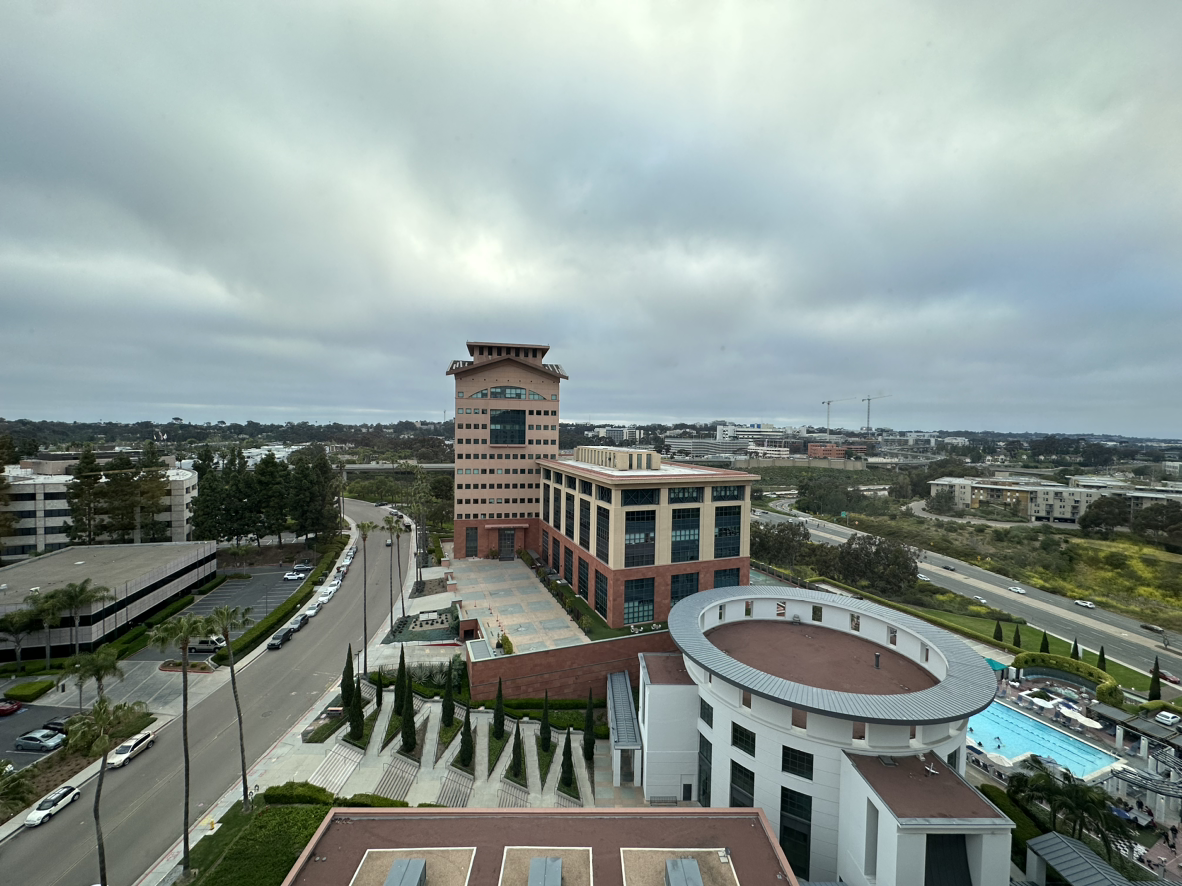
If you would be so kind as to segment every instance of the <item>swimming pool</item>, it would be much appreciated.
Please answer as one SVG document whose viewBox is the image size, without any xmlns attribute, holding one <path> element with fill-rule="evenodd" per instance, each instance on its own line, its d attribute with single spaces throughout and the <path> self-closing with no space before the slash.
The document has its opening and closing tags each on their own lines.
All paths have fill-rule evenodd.
<svg viewBox="0 0 1182 886">
<path fill-rule="evenodd" d="M 1078 777 L 1087 777 L 1100 770 L 1119 761 L 1117 757 L 1098 749 L 1047 724 L 999 702 L 994 702 L 987 709 L 969 719 L 969 742 L 989 753 L 997 753 L 1015 762 L 1027 754 L 1036 754 L 1053 759 Z"/>
</svg>

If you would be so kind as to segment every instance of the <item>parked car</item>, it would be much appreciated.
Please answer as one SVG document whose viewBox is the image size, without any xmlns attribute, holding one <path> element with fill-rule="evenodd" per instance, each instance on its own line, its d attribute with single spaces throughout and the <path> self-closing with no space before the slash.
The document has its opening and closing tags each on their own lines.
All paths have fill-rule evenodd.
<svg viewBox="0 0 1182 886">
<path fill-rule="evenodd" d="M 22 709 L 22 705 L 20 702 L 0 699 L 0 716 L 8 716 L 16 713 Z"/>
<path fill-rule="evenodd" d="M 303 572 L 295 571 L 288 571 L 283 577 L 284 582 L 293 580 L 297 581 L 301 581 L 305 578 L 305 574 Z"/>
<path fill-rule="evenodd" d="M 1075 605 L 1090 609 L 1095 609 L 1096 607 L 1094 603 L 1090 601 L 1086 600 L 1075 600 Z"/>
<path fill-rule="evenodd" d="M 215 653 L 226 646 L 226 641 L 220 636 L 208 636 L 193 639 L 188 648 L 189 653 Z"/>
<path fill-rule="evenodd" d="M 1159 674 L 1162 679 L 1170 683 L 1175 684 L 1182 683 L 1182 679 L 1170 672 L 1159 669 Z"/>
<path fill-rule="evenodd" d="M 24 824 L 28 827 L 35 827 L 49 820 L 54 815 L 81 796 L 79 788 L 67 785 L 55 790 L 44 798 L 27 817 Z"/>
<path fill-rule="evenodd" d="M 1007 589 L 1014 593 L 1021 595 L 1026 595 L 1026 590 L 1019 586 L 1011 586 Z"/>
<path fill-rule="evenodd" d="M 923 574 L 917 574 L 917 580 L 924 582 L 930 582 L 930 578 Z"/>
<path fill-rule="evenodd" d="M 154 745 L 154 735 L 150 730 L 134 735 L 107 755 L 107 767 L 120 768 L 127 765 L 133 758 Z"/>
<path fill-rule="evenodd" d="M 65 735 L 46 729 L 30 731 L 16 739 L 14 746 L 16 750 L 49 751 L 59 748 L 65 741 Z"/>
<path fill-rule="evenodd" d="M 68 735 L 69 727 L 67 718 L 55 718 L 43 724 L 42 729 L 58 733 L 64 735 Z"/>
<path fill-rule="evenodd" d="M 1164 726 L 1175 727 L 1182 721 L 1182 716 L 1169 711 L 1161 710 L 1154 718 L 1156 722 Z"/>
<path fill-rule="evenodd" d="M 336 591 L 336 587 L 329 587 L 322 592 L 318 598 L 318 602 L 323 605 L 330 601 L 335 595 Z"/>
<path fill-rule="evenodd" d="M 309 617 L 304 613 L 301 612 L 294 616 L 288 624 L 287 627 L 291 628 L 294 631 L 298 631 L 309 621 Z"/>
<path fill-rule="evenodd" d="M 309 559 L 305 559 L 296 563 L 293 568 L 295 571 L 304 572 L 312 571 L 313 567 L 312 561 Z"/>
<path fill-rule="evenodd" d="M 279 649 L 294 635 L 295 631 L 290 627 L 285 627 L 272 636 L 267 646 L 268 649 Z"/>
<path fill-rule="evenodd" d="M 303 614 L 309 618 L 317 615 L 320 610 L 322 604 L 318 601 L 312 603 L 305 609 Z"/>
</svg>

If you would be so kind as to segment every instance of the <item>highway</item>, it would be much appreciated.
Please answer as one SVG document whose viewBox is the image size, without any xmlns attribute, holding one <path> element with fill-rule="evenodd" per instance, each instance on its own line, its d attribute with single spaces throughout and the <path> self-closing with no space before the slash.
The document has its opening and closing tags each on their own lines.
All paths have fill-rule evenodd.
<svg viewBox="0 0 1182 886">
<path fill-rule="evenodd" d="M 273 746 L 340 677 L 348 644 L 357 650 L 362 640 L 362 554 L 360 549 L 337 596 L 280 650 L 266 651 L 237 673 L 242 700 L 248 768 Z M 130 886 L 182 836 L 183 774 L 180 718 L 161 729 L 154 746 L 123 769 L 106 773 L 102 804 L 109 884 Z M 0 860 L 5 882 L 57 886 L 89 886 L 99 880 L 92 807 L 96 780 L 92 779 L 83 790 L 81 798 L 38 829 L 24 829 L 0 846 Z M 191 823 L 202 821 L 202 812 L 239 781 L 238 733 L 229 682 L 190 709 Z M 387 623 L 390 568 L 384 533 L 375 533 L 369 539 L 368 604 L 371 636 Z M 385 513 L 366 503 L 346 500 L 346 513 L 355 520 L 378 520 Z M 403 571 L 409 562 L 409 534 L 401 537 Z"/>
<path fill-rule="evenodd" d="M 968 597 L 983 596 L 989 605 L 1025 619 L 1030 625 L 1067 639 L 1078 638 L 1081 646 L 1096 651 L 1103 644 L 1108 657 L 1148 673 L 1156 655 L 1164 669 L 1182 676 L 1182 656 L 1164 648 L 1157 636 L 1141 629 L 1137 620 L 1101 609 L 1085 609 L 1064 598 L 1032 587 L 965 562 L 931 552 L 924 552 L 919 571 L 938 586 Z M 858 530 L 822 520 L 800 512 L 794 517 L 786 517 L 769 511 L 756 518 L 770 524 L 794 520 L 806 520 L 813 541 L 839 545 Z M 1028 590 L 1026 595 L 1019 595 L 1007 589 L 1016 585 Z M 956 571 L 949 571 L 943 566 L 952 566 Z"/>
</svg>

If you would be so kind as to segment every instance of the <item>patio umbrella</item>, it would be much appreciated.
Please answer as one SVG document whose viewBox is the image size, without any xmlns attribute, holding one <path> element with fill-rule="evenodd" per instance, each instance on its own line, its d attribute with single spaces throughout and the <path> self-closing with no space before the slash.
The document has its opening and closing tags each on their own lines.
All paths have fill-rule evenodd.
<svg viewBox="0 0 1182 886">
<path fill-rule="evenodd" d="M 986 758 L 996 765 L 1002 768 L 1009 769 L 1013 768 L 1014 764 L 1010 759 L 1000 754 L 990 752 L 985 754 Z"/>
<path fill-rule="evenodd" d="M 1117 817 L 1124 820 L 1132 820 L 1133 817 L 1124 809 L 1116 806 L 1110 807 L 1113 814 Z"/>
</svg>

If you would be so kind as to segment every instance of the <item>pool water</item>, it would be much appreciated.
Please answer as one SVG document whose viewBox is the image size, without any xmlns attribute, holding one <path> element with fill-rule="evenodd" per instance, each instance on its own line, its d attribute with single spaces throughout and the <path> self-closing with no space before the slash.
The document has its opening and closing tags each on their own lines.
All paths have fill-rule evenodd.
<svg viewBox="0 0 1182 886">
<path fill-rule="evenodd" d="M 1053 759 L 1078 777 L 1086 777 L 1118 761 L 1118 757 L 1098 749 L 1047 724 L 999 702 L 995 702 L 982 712 L 969 719 L 969 742 L 989 753 L 996 753 L 1014 761 L 1028 754 L 1036 754 Z"/>
</svg>

